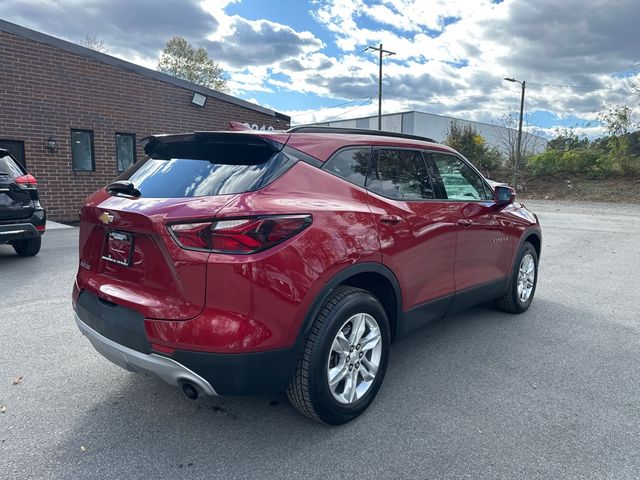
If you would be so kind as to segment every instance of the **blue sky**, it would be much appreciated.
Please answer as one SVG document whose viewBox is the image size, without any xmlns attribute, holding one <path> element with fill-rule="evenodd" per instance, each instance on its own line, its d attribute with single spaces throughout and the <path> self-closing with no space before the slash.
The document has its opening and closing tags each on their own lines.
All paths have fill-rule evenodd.
<svg viewBox="0 0 640 480">
<path fill-rule="evenodd" d="M 368 45 L 382 43 L 397 54 L 384 60 L 384 112 L 417 110 L 497 124 L 504 115 L 519 110 L 520 85 L 503 81 L 505 76 L 527 81 L 526 114 L 528 129 L 550 136 L 557 127 L 574 127 L 591 137 L 603 133 L 596 116 L 609 104 L 639 104 L 628 84 L 640 79 L 640 29 L 636 28 L 640 10 L 637 0 L 562 0 L 501 0 L 271 0 L 82 0 L 3 0 L 1 18 L 78 43 L 89 34 L 103 40 L 110 54 L 154 68 L 161 50 L 170 36 L 182 35 L 195 45 L 204 47 L 226 72 L 232 94 L 291 115 L 295 124 L 331 119 L 360 117 L 377 112 L 377 56 L 362 50 Z"/>
</svg>

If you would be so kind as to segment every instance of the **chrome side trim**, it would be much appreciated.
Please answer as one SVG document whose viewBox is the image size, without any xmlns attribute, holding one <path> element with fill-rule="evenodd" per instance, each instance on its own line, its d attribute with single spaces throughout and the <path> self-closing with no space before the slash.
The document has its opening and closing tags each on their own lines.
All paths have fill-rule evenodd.
<svg viewBox="0 0 640 480">
<path fill-rule="evenodd" d="M 213 396 L 218 395 L 209 382 L 183 365 L 172 359 L 152 353 L 147 355 L 119 344 L 105 337 L 88 326 L 75 313 L 75 320 L 82 334 L 86 336 L 98 352 L 113 363 L 129 371 L 151 375 L 157 377 L 171 385 L 179 387 L 186 381 L 193 383 L 205 394 Z"/>
</svg>

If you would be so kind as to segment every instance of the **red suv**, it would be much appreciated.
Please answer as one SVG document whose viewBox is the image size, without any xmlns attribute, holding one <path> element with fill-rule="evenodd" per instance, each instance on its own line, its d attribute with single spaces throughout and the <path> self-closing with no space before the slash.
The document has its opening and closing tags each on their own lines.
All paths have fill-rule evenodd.
<svg viewBox="0 0 640 480">
<path fill-rule="evenodd" d="M 113 183 L 89 197 L 81 211 L 79 268 L 72 295 L 77 325 L 101 354 L 127 370 L 152 374 L 181 389 L 193 400 L 199 395 L 237 395 L 284 391 L 301 414 L 329 424 L 342 424 L 361 414 L 373 400 L 385 376 L 391 342 L 412 333 L 416 327 L 490 299 L 501 309 L 518 314 L 529 308 L 535 292 L 542 235 L 537 217 L 515 200 L 514 190 L 500 185 L 493 188 L 467 160 L 449 148 L 420 137 L 392 133 L 299 126 L 286 132 L 234 131 L 152 136 L 146 142 L 147 159 L 136 164 Z"/>
</svg>

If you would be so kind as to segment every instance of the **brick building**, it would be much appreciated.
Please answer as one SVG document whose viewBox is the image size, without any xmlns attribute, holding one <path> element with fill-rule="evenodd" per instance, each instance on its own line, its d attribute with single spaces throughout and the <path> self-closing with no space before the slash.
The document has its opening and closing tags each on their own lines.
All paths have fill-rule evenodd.
<svg viewBox="0 0 640 480">
<path fill-rule="evenodd" d="M 76 219 L 79 207 L 87 196 L 109 182 L 132 163 L 144 155 L 140 140 L 151 134 L 227 129 L 229 121 L 248 123 L 254 128 L 285 129 L 289 127 L 290 117 L 237 98 L 149 69 L 4 21 L 0 21 L 0 147 L 9 149 L 38 180 L 41 199 L 51 219 Z"/>
</svg>

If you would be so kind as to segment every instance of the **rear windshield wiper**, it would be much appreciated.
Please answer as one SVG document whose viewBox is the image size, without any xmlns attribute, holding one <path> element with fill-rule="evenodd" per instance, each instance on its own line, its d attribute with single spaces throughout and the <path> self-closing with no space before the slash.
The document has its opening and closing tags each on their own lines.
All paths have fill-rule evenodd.
<svg viewBox="0 0 640 480">
<path fill-rule="evenodd" d="M 122 193 L 131 196 L 136 197 L 140 197 L 141 193 L 138 189 L 134 187 L 133 183 L 127 180 L 119 180 L 113 182 L 106 187 L 106 190 L 110 193 Z"/>
</svg>

